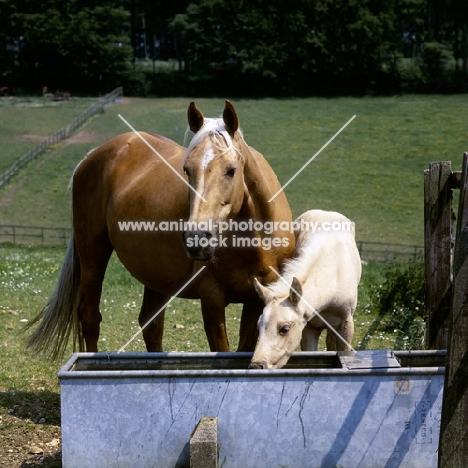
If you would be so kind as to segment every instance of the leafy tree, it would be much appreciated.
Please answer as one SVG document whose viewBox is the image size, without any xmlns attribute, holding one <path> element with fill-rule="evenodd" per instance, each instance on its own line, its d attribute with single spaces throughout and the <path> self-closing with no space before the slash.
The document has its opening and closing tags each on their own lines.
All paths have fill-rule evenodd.
<svg viewBox="0 0 468 468">
<path fill-rule="evenodd" d="M 144 57 L 165 60 L 177 56 L 177 39 L 169 27 L 169 23 L 174 20 L 177 14 L 185 12 L 189 4 L 189 0 L 131 0 L 134 5 L 134 14 L 135 18 L 132 36 L 136 36 L 136 40 L 140 45 L 136 54 L 137 57 Z"/>
<path fill-rule="evenodd" d="M 153 58 L 153 74 L 157 73 L 154 60 L 178 59 L 184 73 L 165 78 L 168 89 L 182 90 L 198 82 L 200 92 L 216 93 L 220 83 L 244 94 L 305 94 L 408 90 L 419 91 L 443 91 L 468 89 L 468 2 L 464 0 L 261 0 L 122 0 L 18 0 L 14 2 L 0 1 L 0 80 L 0 86 L 13 85 L 37 90 L 46 85 L 51 90 L 68 88 L 103 92 L 116 85 L 135 83 L 137 75 L 136 58 Z M 153 83 L 162 83 L 158 77 Z"/>
<path fill-rule="evenodd" d="M 91 2 L 72 0 L 58 2 L 51 0 L 39 2 L 31 0 L 24 0 L 16 5 L 16 10 L 12 16 L 12 29 L 14 40 L 18 45 L 17 58 L 19 65 L 17 71 L 17 80 L 22 82 L 26 87 L 38 89 L 42 86 L 48 86 L 51 90 L 73 88 L 88 89 L 92 88 L 104 91 L 115 84 L 115 77 L 121 77 L 128 69 L 131 50 L 125 28 L 128 21 L 128 12 L 115 2 Z"/>
<path fill-rule="evenodd" d="M 186 48 L 185 53 L 192 73 L 223 75 L 235 83 L 239 80 L 250 87 L 255 83 L 277 83 L 281 86 L 286 84 L 300 67 L 300 56 L 298 52 L 308 29 L 304 15 L 300 8 L 301 1 L 293 0 L 287 3 L 279 0 L 264 1 L 260 0 L 242 0 L 235 3 L 218 0 L 202 0 L 191 4 L 184 15 L 179 15 L 173 23 Z"/>
<path fill-rule="evenodd" d="M 9 0 L 0 0 L 0 62 L 1 66 L 0 71 L 0 86 L 13 85 L 9 81 L 9 76 L 10 77 L 14 67 L 14 61 L 16 44 L 11 39 L 9 19 L 13 13 L 14 5 Z"/>
<path fill-rule="evenodd" d="M 456 61 L 458 70 L 458 63 L 461 59 L 461 71 L 465 76 L 465 80 L 468 73 L 468 3 L 464 0 L 452 0 L 448 6 L 450 18 L 452 18 L 453 30 L 453 41 L 454 57 Z"/>
<path fill-rule="evenodd" d="M 388 58 L 390 53 L 394 14 L 393 1 L 383 0 L 360 0 L 352 2 L 345 0 L 323 0 L 311 2 L 312 8 L 309 13 L 309 23 L 312 28 L 307 40 L 307 54 L 309 58 L 308 68 L 322 77 L 322 81 L 328 81 L 342 91 L 366 91 L 365 87 L 377 80 L 382 71 L 382 65 Z"/>
<path fill-rule="evenodd" d="M 193 70 L 197 72 L 222 72 L 236 75 L 245 74 L 275 82 L 282 89 L 293 89 L 298 80 L 314 79 L 314 75 L 327 78 L 345 79 L 349 90 L 362 82 L 362 77 L 371 77 L 380 71 L 382 60 L 387 56 L 393 24 L 393 2 L 389 0 L 363 0 L 352 2 L 348 0 L 292 0 L 288 2 L 273 0 L 266 2 L 261 0 L 241 1 L 235 3 L 219 0 L 199 0 L 190 6 L 183 20 L 179 19 L 179 25 L 187 24 L 186 35 L 189 39 L 187 52 L 191 59 Z"/>
</svg>

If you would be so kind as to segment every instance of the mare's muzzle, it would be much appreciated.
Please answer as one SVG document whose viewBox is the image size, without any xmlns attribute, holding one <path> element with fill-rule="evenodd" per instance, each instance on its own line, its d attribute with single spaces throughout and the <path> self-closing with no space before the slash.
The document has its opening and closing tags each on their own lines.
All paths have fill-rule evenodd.
<svg viewBox="0 0 468 468">
<path fill-rule="evenodd" d="M 194 261 L 210 261 L 217 246 L 217 238 L 215 234 L 209 231 L 197 230 L 191 231 L 183 231 L 183 241 L 188 257 Z"/>
</svg>

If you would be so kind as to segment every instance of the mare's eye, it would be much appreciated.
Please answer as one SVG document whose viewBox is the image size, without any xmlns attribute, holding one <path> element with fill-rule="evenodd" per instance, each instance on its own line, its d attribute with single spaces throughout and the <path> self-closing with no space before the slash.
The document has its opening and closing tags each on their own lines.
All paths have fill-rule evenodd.
<svg viewBox="0 0 468 468">
<path fill-rule="evenodd" d="M 287 334 L 289 332 L 290 328 L 290 324 L 283 324 L 279 329 L 279 334 L 283 336 Z"/>
<path fill-rule="evenodd" d="M 234 168 L 230 168 L 226 173 L 225 175 L 230 178 L 232 178 L 235 174 L 236 170 L 235 166 Z"/>
</svg>

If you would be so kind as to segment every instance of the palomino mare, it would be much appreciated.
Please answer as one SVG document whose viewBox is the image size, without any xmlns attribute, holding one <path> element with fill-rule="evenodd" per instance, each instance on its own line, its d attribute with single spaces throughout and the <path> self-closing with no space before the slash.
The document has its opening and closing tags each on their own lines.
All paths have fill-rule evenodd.
<svg viewBox="0 0 468 468">
<path fill-rule="evenodd" d="M 205 264 L 207 268 L 180 293 L 179 298 L 200 298 L 205 330 L 211 351 L 229 351 L 229 345 L 225 327 L 225 306 L 230 303 L 243 303 L 238 350 L 254 350 L 258 334 L 256 324 L 263 308 L 253 285 L 254 277 L 265 283 L 272 282 L 274 275 L 268 266 L 278 268 L 293 254 L 295 241 L 294 233 L 277 228 L 274 232 L 242 231 L 243 237 L 248 236 L 252 245 L 240 248 L 232 242 L 235 231 L 218 233 L 220 223 L 228 221 L 245 222 L 252 220 L 290 223 L 292 218 L 289 204 L 282 192 L 271 203 L 267 201 L 281 188 L 276 176 L 262 155 L 247 145 L 239 128 L 239 121 L 233 105 L 227 100 L 221 119 L 206 119 L 192 101 L 188 109 L 188 123 L 195 136 L 187 149 L 164 137 L 145 133 L 140 134 L 155 151 L 148 147 L 136 133 L 123 134 L 90 152 L 74 171 L 72 193 L 73 229 L 56 288 L 44 309 L 32 323 L 41 321 L 27 343 L 37 351 L 49 351 L 55 358 L 63 353 L 71 334 L 81 350 L 97 352 L 101 318 L 99 307 L 102 284 L 108 261 L 113 250 L 129 272 L 144 285 L 144 296 L 139 318 L 140 325 L 145 324 Z M 147 351 L 162 351 L 164 311 L 143 330 Z M 126 231 L 118 224 L 124 221 L 154 222 L 154 230 Z M 167 230 L 168 222 L 178 225 L 188 220 L 192 223 L 187 230 Z M 280 244 L 271 242 L 276 236 L 282 239 Z M 156 230 L 163 223 L 167 228 Z"/>
<path fill-rule="evenodd" d="M 316 351 L 321 330 L 327 329 L 327 338 L 326 342 L 328 350 L 350 350 L 354 331 L 353 315 L 357 304 L 358 286 L 361 274 L 361 261 L 354 237 L 354 224 L 340 213 L 312 210 L 301 215 L 294 223 L 302 227 L 297 235 L 295 256 L 284 266 L 282 276 L 275 282 L 266 287 L 255 281 L 255 288 L 266 306 L 258 322 L 259 332 L 259 340 L 249 368 L 281 368 L 286 364 L 290 356 L 300 343 L 303 350 Z"/>
</svg>

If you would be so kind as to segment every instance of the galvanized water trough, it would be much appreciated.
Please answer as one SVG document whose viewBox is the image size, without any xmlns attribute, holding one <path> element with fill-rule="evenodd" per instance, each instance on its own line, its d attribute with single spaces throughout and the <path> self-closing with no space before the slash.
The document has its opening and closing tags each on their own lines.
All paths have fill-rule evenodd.
<svg viewBox="0 0 468 468">
<path fill-rule="evenodd" d="M 377 352 L 340 353 L 333 352 L 294 353 L 286 368 L 278 370 L 247 370 L 251 353 L 145 353 L 131 354 L 75 353 L 60 371 L 62 424 L 62 455 L 64 468 L 118 468 L 178 467 L 189 466 L 189 436 L 202 417 L 218 417 L 219 464 L 224 467 L 264 467 L 379 468 L 436 468 L 445 361 L 445 351 Z"/>
</svg>

